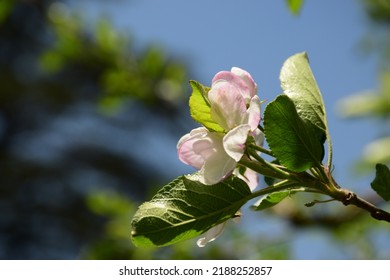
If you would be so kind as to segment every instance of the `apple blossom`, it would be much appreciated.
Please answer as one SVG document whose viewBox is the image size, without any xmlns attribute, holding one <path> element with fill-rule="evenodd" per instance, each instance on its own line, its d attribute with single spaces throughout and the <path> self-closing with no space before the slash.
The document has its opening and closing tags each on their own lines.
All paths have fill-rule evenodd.
<svg viewBox="0 0 390 280">
<path fill-rule="evenodd" d="M 257 144 L 262 145 L 264 135 L 257 127 L 260 120 L 260 107 L 261 103 L 257 93 L 257 85 L 247 71 L 234 67 L 229 71 L 222 71 L 216 74 L 212 80 L 212 85 L 207 95 L 210 105 L 210 110 L 211 118 L 223 128 L 226 133 L 212 132 L 203 127 L 198 128 L 183 136 L 178 142 L 177 146 L 179 159 L 183 162 L 194 167 L 199 170 L 199 181 L 208 185 L 216 184 L 234 172 L 238 176 L 247 182 L 250 188 L 253 189 L 258 185 L 257 174 L 248 169 L 245 173 L 234 171 L 238 163 L 244 154 L 246 147 L 245 146 L 248 136 L 254 137 Z"/>
</svg>

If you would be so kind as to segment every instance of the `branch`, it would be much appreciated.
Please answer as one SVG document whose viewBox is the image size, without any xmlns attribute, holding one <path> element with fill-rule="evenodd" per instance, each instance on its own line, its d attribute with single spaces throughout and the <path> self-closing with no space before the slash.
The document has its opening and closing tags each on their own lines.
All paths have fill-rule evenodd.
<svg viewBox="0 0 390 280">
<path fill-rule="evenodd" d="M 341 211 L 336 214 L 327 213 L 323 211 L 316 213 L 297 207 L 295 204 L 281 204 L 269 209 L 276 215 L 282 217 L 288 221 L 292 225 L 299 228 L 304 227 L 309 227 L 314 226 L 323 227 L 327 229 L 332 229 L 337 228 L 348 223 L 354 222 L 358 219 L 362 218 L 363 215 L 367 215 L 365 211 L 361 211 L 358 207 L 349 207 L 343 211 Z M 367 200 L 374 201 L 378 204 L 381 203 L 378 197 L 372 195 L 370 198 L 366 197 Z"/>
<path fill-rule="evenodd" d="M 347 192 L 342 202 L 345 205 L 354 205 L 369 212 L 374 219 L 379 220 L 386 221 L 390 223 L 390 213 L 379 208 L 365 200 L 357 196 L 355 193 L 347 191 Z"/>
</svg>

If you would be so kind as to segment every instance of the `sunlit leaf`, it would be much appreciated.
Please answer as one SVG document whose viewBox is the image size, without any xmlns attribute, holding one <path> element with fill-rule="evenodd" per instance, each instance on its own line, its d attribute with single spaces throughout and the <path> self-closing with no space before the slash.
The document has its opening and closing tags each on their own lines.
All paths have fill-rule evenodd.
<svg viewBox="0 0 390 280">
<path fill-rule="evenodd" d="M 211 117 L 211 109 L 207 99 L 207 93 L 211 89 L 195 81 L 189 81 L 192 88 L 192 94 L 189 101 L 190 113 L 192 118 L 207 128 L 211 131 L 222 132 L 224 131 L 222 127 L 214 121 Z"/>
<path fill-rule="evenodd" d="M 265 136 L 270 147 L 279 162 L 290 170 L 298 172 L 304 171 L 320 163 L 324 154 L 324 149 L 322 144 L 315 135 L 311 125 L 309 125 L 299 116 L 292 100 L 287 95 L 281 94 L 275 100 L 268 104 L 264 113 L 264 124 Z"/>
<path fill-rule="evenodd" d="M 327 126 L 326 114 L 323 99 L 309 64 L 307 54 L 303 52 L 292 56 L 285 61 L 281 70 L 280 77 L 281 85 L 284 92 L 294 103 L 299 116 L 313 124 L 315 132 L 319 139 L 324 142 L 326 140 Z"/>
<path fill-rule="evenodd" d="M 390 199 L 390 171 L 389 167 L 383 164 L 377 164 L 376 167 L 376 176 L 372 183 L 371 184 L 372 189 L 376 191 L 378 195 L 382 197 L 384 200 L 389 201 Z"/>
<path fill-rule="evenodd" d="M 190 180 L 182 175 L 164 187 L 149 201 L 141 205 L 132 220 L 132 232 L 131 232 L 133 243 L 137 246 L 163 246 L 171 244 L 200 235 L 212 227 L 234 217 L 237 212 L 246 201 L 251 192 L 245 182 L 238 178 L 233 176 L 215 185 L 204 185 L 197 181 Z"/>
</svg>

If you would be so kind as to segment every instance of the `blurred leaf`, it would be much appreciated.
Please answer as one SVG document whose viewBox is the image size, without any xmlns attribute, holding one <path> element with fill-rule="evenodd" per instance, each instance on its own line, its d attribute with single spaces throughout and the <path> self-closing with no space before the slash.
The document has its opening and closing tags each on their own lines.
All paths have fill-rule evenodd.
<svg viewBox="0 0 390 280">
<path fill-rule="evenodd" d="M 338 105 L 340 114 L 344 117 L 350 118 L 357 117 L 390 117 L 390 72 L 384 72 L 381 76 L 380 83 L 381 83 L 379 91 L 368 91 L 352 95 L 341 100 Z"/>
<path fill-rule="evenodd" d="M 374 180 L 371 184 L 372 189 L 376 191 L 378 195 L 382 197 L 384 200 L 389 201 L 390 199 L 390 171 L 389 167 L 383 164 L 377 164 L 376 167 L 376 176 Z"/>
<path fill-rule="evenodd" d="M 211 117 L 211 109 L 207 99 L 207 93 L 211 89 L 203 85 L 198 82 L 191 80 L 190 84 L 192 88 L 192 94 L 189 101 L 190 113 L 192 118 L 196 121 L 203 125 L 211 131 L 222 132 L 224 131 L 222 127 L 214 121 Z"/>
<path fill-rule="evenodd" d="M 121 55 L 121 53 L 124 49 L 125 45 L 127 42 L 126 38 L 115 30 L 111 24 L 111 23 L 106 20 L 100 20 L 96 26 L 95 37 L 97 47 L 101 53 L 107 56 L 111 55 L 117 57 L 115 56 Z M 105 58 L 110 59 L 109 56 Z"/>
<path fill-rule="evenodd" d="M 267 141 L 272 151 L 281 164 L 293 171 L 300 172 L 308 169 L 321 162 L 324 152 L 322 143 L 318 140 L 313 131 L 313 126 L 309 125 L 299 116 L 292 100 L 286 95 L 279 95 L 276 99 L 267 105 L 264 114 L 264 130 Z"/>
<path fill-rule="evenodd" d="M 286 0 L 286 3 L 289 9 L 292 14 L 297 15 L 299 14 L 302 8 L 304 1 L 305 0 Z"/>
<path fill-rule="evenodd" d="M 99 191 L 90 194 L 87 198 L 86 202 L 88 206 L 94 213 L 102 215 L 113 216 L 122 215 L 131 211 L 134 207 L 132 203 L 122 195 L 114 192 L 103 191 Z"/>
<path fill-rule="evenodd" d="M 386 23 L 389 24 L 390 22 L 390 2 L 387 0 L 362 0 L 366 7 L 365 8 L 365 9 L 368 14 L 373 21 Z"/>
<path fill-rule="evenodd" d="M 307 54 L 304 52 L 293 55 L 286 60 L 281 70 L 280 77 L 281 85 L 284 92 L 294 103 L 298 114 L 301 118 L 308 121 L 314 126 L 313 128 L 319 140 L 323 143 L 326 139 L 327 127 L 327 123 L 324 103 L 321 94 L 310 67 Z"/>
<path fill-rule="evenodd" d="M 46 51 L 40 58 L 40 62 L 39 60 L 40 65 L 45 71 L 50 72 L 56 72 L 60 70 L 65 64 L 64 57 L 57 52 L 51 51 Z"/>
<path fill-rule="evenodd" d="M 13 7 L 15 1 L 13 0 L 1 0 L 0 3 L 0 24 L 5 20 L 11 11 L 11 10 Z"/>
<path fill-rule="evenodd" d="M 369 164 L 375 164 L 379 162 L 386 163 L 390 163 L 390 137 L 384 137 L 377 140 L 373 141 L 366 146 L 364 147 L 362 160 L 366 163 Z"/>
<path fill-rule="evenodd" d="M 363 92 L 365 93 L 356 94 L 352 96 L 343 99 L 338 103 L 339 111 L 343 117 L 347 118 L 366 117 L 370 117 L 390 115 L 390 99 L 382 95 L 375 92 Z"/>
<path fill-rule="evenodd" d="M 224 181 L 214 185 L 204 185 L 196 181 L 192 181 L 183 176 L 174 180 L 159 191 L 151 200 L 141 205 L 132 220 L 132 240 L 136 246 L 163 246 L 171 244 L 200 235 L 212 227 L 234 217 L 236 213 L 246 201 L 251 192 L 245 182 L 236 177 L 232 176 Z"/>
</svg>

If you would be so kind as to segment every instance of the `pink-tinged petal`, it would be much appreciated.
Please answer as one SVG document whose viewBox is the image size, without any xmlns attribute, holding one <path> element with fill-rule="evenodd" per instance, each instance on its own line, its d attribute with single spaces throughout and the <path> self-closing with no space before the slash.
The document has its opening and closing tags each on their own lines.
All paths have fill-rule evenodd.
<svg viewBox="0 0 390 280">
<path fill-rule="evenodd" d="M 228 131 L 238 125 L 242 124 L 247 117 L 247 110 L 245 100 L 239 91 L 236 86 L 225 81 L 220 81 L 215 83 L 209 92 L 208 95 L 211 106 L 211 115 L 212 119 L 218 123 L 221 127 Z"/>
<path fill-rule="evenodd" d="M 210 242 L 211 242 L 221 235 L 225 227 L 226 223 L 227 222 L 223 222 L 223 223 L 217 225 L 208 230 L 205 234 L 204 237 L 200 238 L 197 242 L 197 245 L 200 247 L 205 247 L 209 241 Z"/>
<path fill-rule="evenodd" d="M 261 103 L 260 98 L 256 95 L 250 100 L 250 104 L 248 109 L 247 111 L 247 115 L 248 119 L 247 122 L 250 126 L 251 127 L 251 131 L 253 131 L 257 128 L 259 123 L 261 119 Z"/>
<path fill-rule="evenodd" d="M 207 185 L 212 185 L 218 183 L 231 174 L 236 166 L 236 162 L 225 152 L 223 145 L 223 134 L 214 132 L 210 132 L 205 128 L 201 127 L 193 130 L 181 138 L 178 143 L 178 151 L 179 159 L 183 162 L 194 167 L 199 170 L 198 177 L 200 182 Z"/>
<path fill-rule="evenodd" d="M 237 67 L 233 67 L 231 70 L 232 73 L 238 76 L 242 79 L 246 86 L 246 92 L 250 93 L 248 94 L 250 95 L 246 97 L 246 101 L 249 102 L 249 101 L 253 96 L 257 95 L 257 85 L 250 74 L 246 71 L 242 69 Z"/>
<path fill-rule="evenodd" d="M 250 126 L 245 124 L 238 126 L 231 130 L 224 136 L 223 141 L 223 145 L 225 150 L 227 154 L 237 162 L 240 160 L 244 153 L 245 149 L 245 145 L 248 135 L 250 131 Z"/>
<path fill-rule="evenodd" d="M 199 127 L 201 128 L 194 129 L 189 133 L 183 136 L 178 142 L 177 146 L 179 159 L 184 163 L 192 166 L 197 169 L 201 169 L 204 164 L 205 159 L 203 157 L 207 150 L 211 148 L 211 141 L 207 142 L 209 131 L 203 127 Z M 195 151 L 194 146 L 197 146 Z M 196 143 L 200 141 L 202 143 Z"/>
<path fill-rule="evenodd" d="M 237 67 L 233 67 L 231 72 L 227 71 L 221 71 L 215 75 L 212 81 L 212 87 L 215 85 L 213 84 L 223 81 L 227 82 L 233 85 L 238 89 L 240 93 L 244 98 L 247 105 L 253 96 L 257 94 L 257 86 L 248 72 Z"/>
</svg>

